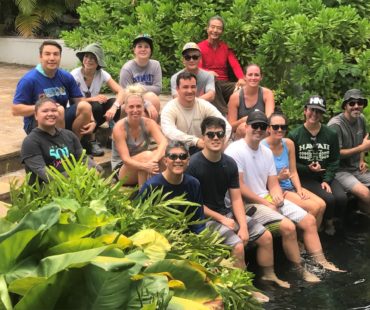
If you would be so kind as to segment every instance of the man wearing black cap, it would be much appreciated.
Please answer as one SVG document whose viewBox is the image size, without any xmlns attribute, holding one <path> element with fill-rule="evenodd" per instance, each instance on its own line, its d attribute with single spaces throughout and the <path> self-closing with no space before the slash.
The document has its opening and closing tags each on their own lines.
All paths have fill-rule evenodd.
<svg viewBox="0 0 370 310">
<path fill-rule="evenodd" d="M 345 93 L 342 104 L 343 113 L 334 117 L 329 121 L 328 126 L 334 129 L 338 135 L 340 150 L 340 167 L 336 175 L 336 179 L 340 182 L 346 191 L 351 193 L 359 199 L 359 207 L 370 216 L 370 173 L 364 160 L 365 152 L 370 151 L 370 144 L 369 135 L 366 130 L 366 120 L 362 113 L 363 109 L 367 106 L 368 101 L 359 89 L 351 89 Z"/>
<path fill-rule="evenodd" d="M 199 68 L 199 64 L 201 57 L 200 49 L 196 43 L 192 42 L 187 42 L 184 46 L 182 51 L 183 61 L 185 68 L 174 74 L 171 78 L 171 93 L 174 98 L 178 96 L 176 88 L 176 79 L 179 74 L 184 71 L 190 72 L 196 75 L 197 79 L 197 91 L 196 96 L 210 102 L 214 101 L 215 93 L 215 87 L 214 76 L 205 70 Z"/>
<path fill-rule="evenodd" d="M 294 224 L 302 231 L 304 243 L 307 251 L 312 257 L 312 259 L 326 269 L 333 271 L 339 271 L 339 269 L 326 260 L 317 231 L 315 218 L 304 210 L 292 202 L 284 198 L 283 192 L 279 183 L 272 151 L 267 147 L 260 143 L 266 135 L 266 130 L 268 126 L 268 120 L 265 114 L 261 111 L 255 110 L 248 117 L 246 125 L 246 133 L 245 137 L 232 143 L 226 148 L 225 153 L 233 158 L 237 164 L 239 174 L 240 188 L 247 212 L 255 205 L 256 211 L 251 218 L 274 231 L 278 231 L 282 237 L 284 250 L 288 258 L 307 282 L 316 282 L 320 281 L 317 277 L 304 269 L 299 252 L 295 227 Z"/>
</svg>

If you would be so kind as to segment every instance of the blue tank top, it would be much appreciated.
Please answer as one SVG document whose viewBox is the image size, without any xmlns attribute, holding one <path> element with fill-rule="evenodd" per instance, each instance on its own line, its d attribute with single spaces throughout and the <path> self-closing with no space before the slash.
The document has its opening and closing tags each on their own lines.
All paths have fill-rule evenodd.
<svg viewBox="0 0 370 310">
<path fill-rule="evenodd" d="M 246 107 L 244 97 L 244 90 L 242 87 L 239 93 L 239 105 L 238 109 L 237 118 L 240 119 L 245 116 L 247 116 L 252 112 L 257 109 L 265 113 L 265 104 L 263 98 L 263 88 L 259 86 L 257 102 L 251 107 Z"/>
<path fill-rule="evenodd" d="M 289 168 L 289 154 L 285 139 L 282 139 L 283 150 L 281 154 L 279 155 L 275 155 L 274 153 L 274 160 L 276 168 L 278 173 L 284 168 Z M 279 180 L 280 185 L 283 190 L 290 190 L 294 189 L 294 187 L 290 179 L 287 179 L 283 180 Z M 269 146 L 265 139 L 261 142 L 268 147 L 270 147 Z"/>
</svg>

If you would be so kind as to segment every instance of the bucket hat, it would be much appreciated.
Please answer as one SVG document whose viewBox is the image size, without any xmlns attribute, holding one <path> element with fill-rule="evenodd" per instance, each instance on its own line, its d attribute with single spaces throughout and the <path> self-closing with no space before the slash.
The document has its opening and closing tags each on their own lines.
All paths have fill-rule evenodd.
<svg viewBox="0 0 370 310">
<path fill-rule="evenodd" d="M 364 107 L 364 109 L 367 105 L 368 101 L 363 94 L 360 89 L 350 89 L 345 93 L 342 104 L 342 110 L 348 102 L 355 101 L 359 101 L 363 103 Z"/>
<path fill-rule="evenodd" d="M 94 54 L 97 59 L 98 67 L 99 70 L 101 66 L 102 67 L 106 67 L 106 64 L 104 60 L 104 53 L 102 49 L 99 44 L 95 43 L 92 43 L 84 48 L 82 51 L 76 53 L 76 56 L 80 59 L 81 63 L 83 62 L 83 58 L 86 53 L 90 53 Z"/>
</svg>

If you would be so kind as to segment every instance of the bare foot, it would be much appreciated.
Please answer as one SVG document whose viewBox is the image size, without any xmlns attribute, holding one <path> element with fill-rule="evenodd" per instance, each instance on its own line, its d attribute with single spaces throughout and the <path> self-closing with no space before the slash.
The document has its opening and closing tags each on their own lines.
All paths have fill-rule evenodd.
<svg viewBox="0 0 370 310">
<path fill-rule="evenodd" d="M 252 295 L 257 301 L 261 303 L 265 303 L 269 302 L 269 298 L 268 296 L 263 294 L 263 293 L 255 291 L 252 291 Z"/>
<path fill-rule="evenodd" d="M 337 267 L 332 263 L 327 261 L 322 261 L 324 262 L 318 262 L 324 269 L 329 270 L 335 272 L 343 272 L 341 273 L 347 272 L 346 270 L 342 270 Z"/>
<path fill-rule="evenodd" d="M 319 278 L 315 275 L 306 270 L 303 270 L 302 275 L 303 279 L 308 282 L 312 283 L 316 283 L 321 282 L 320 278 Z"/>
<path fill-rule="evenodd" d="M 279 279 L 276 275 L 270 276 L 266 276 L 266 275 L 261 277 L 261 280 L 274 282 L 275 283 L 281 287 L 286 288 L 290 288 L 290 283 L 287 282 Z"/>
</svg>

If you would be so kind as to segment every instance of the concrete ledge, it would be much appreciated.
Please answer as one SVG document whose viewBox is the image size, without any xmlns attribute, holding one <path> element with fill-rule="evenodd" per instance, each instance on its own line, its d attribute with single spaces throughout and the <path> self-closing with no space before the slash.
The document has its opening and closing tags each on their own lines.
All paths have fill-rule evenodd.
<svg viewBox="0 0 370 310">
<path fill-rule="evenodd" d="M 0 62 L 27 65 L 34 66 L 39 63 L 39 47 L 45 39 L 31 39 L 19 37 L 0 37 Z M 63 40 L 56 40 L 62 47 L 62 54 L 61 67 L 65 69 L 72 69 L 78 66 L 78 60 L 75 54 L 77 52 L 70 48 L 66 47 Z"/>
</svg>

